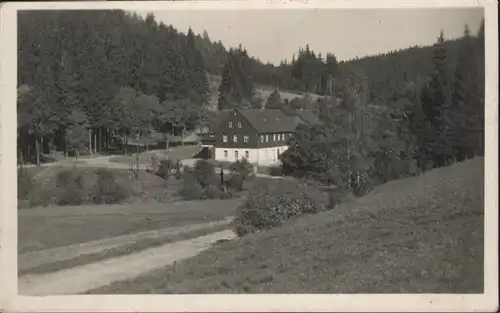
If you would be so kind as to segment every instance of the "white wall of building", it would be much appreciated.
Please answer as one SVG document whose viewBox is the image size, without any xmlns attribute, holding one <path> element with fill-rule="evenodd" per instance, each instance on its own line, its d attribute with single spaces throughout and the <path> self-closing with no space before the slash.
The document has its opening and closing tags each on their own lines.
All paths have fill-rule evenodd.
<svg viewBox="0 0 500 313">
<path fill-rule="evenodd" d="M 266 166 L 279 164 L 278 153 L 283 153 L 289 146 L 281 146 L 279 147 L 273 147 L 257 149 L 231 148 L 215 148 L 215 161 L 235 162 L 237 160 L 236 155 L 236 151 L 239 159 L 240 160 L 246 157 L 246 151 L 248 151 L 248 161 L 255 164 L 262 165 Z M 227 151 L 227 155 L 226 157 L 225 151 Z"/>
</svg>

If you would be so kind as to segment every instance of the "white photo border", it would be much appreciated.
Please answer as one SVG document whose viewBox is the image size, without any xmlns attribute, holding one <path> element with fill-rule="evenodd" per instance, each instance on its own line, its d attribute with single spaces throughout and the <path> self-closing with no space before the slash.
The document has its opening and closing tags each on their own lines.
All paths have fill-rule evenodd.
<svg viewBox="0 0 500 313">
<path fill-rule="evenodd" d="M 416 0 L 317 1 L 299 0 L 277 1 L 135 1 L 99 2 L 10 2 L 1 5 L 0 26 L 1 77 L 0 92 L 2 103 L 0 107 L 0 159 L 0 213 L 1 265 L 0 282 L 1 309 L 8 312 L 272 312 L 446 312 L 495 311 L 498 307 L 498 117 L 498 4 L 493 0 L 451 0 L 447 1 Z M 16 145 L 17 19 L 17 10 L 70 10 L 93 9 L 153 10 L 192 10 L 323 9 L 434 8 L 483 7 L 485 20 L 485 75 L 486 79 L 485 102 L 485 138 L 487 145 L 485 152 L 485 235 L 484 294 L 289 294 L 199 295 L 87 295 L 30 297 L 17 295 L 17 202 Z"/>
</svg>

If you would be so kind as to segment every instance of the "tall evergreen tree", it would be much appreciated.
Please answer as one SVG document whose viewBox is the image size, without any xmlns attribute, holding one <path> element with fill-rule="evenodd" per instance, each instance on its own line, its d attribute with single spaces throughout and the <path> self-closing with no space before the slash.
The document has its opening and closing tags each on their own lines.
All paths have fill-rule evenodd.
<svg viewBox="0 0 500 313">
<path fill-rule="evenodd" d="M 444 113 L 451 100 L 447 98 L 448 90 L 447 65 L 446 61 L 447 51 L 444 45 L 444 36 L 442 30 L 437 41 L 433 48 L 433 55 L 432 59 L 433 69 L 429 75 L 429 82 L 423 92 L 422 103 L 423 112 L 432 131 L 428 135 L 425 139 L 426 150 L 429 158 L 436 166 L 442 166 L 452 155 L 450 144 L 443 135 L 444 129 Z"/>
<path fill-rule="evenodd" d="M 240 47 L 237 49 L 230 49 L 227 56 L 223 71 L 221 83 L 219 87 L 219 97 L 218 106 L 219 110 L 231 109 L 231 108 L 245 105 L 250 106 L 254 92 L 254 83 L 252 78 L 248 72 L 248 66 L 249 60 L 247 52 Z"/>
<path fill-rule="evenodd" d="M 191 28 L 189 28 L 186 39 L 187 44 L 185 57 L 188 69 L 189 69 L 189 80 L 193 93 L 191 96 L 191 98 L 194 102 L 202 104 L 208 104 L 210 95 L 209 92 L 209 87 L 207 79 L 204 61 L 202 54 L 198 49 L 195 41 L 196 38 Z"/>
<path fill-rule="evenodd" d="M 269 96 L 267 100 L 265 105 L 266 109 L 281 109 L 282 107 L 281 97 L 280 94 L 276 88 Z"/>
<path fill-rule="evenodd" d="M 470 34 L 471 33 L 467 25 L 464 30 L 464 35 L 461 39 L 458 51 L 457 65 L 455 71 L 451 104 L 444 112 L 443 127 L 443 135 L 444 139 L 450 142 L 453 150 L 453 155 L 460 162 L 474 154 L 473 144 L 474 140 L 475 126 L 472 118 L 474 114 L 473 110 L 475 105 L 474 94 L 474 84 L 473 80 L 478 79 L 473 77 L 476 65 L 474 61 L 476 52 L 473 39 Z"/>
</svg>

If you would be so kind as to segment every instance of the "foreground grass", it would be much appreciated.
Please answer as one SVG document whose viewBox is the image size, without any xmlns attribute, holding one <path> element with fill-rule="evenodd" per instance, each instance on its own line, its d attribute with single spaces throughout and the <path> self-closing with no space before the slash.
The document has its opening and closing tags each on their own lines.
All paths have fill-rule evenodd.
<svg viewBox="0 0 500 313">
<path fill-rule="evenodd" d="M 270 231 L 251 235 L 236 241 L 224 243 L 193 258 L 133 280 L 114 284 L 91 292 L 95 294 L 122 293 L 126 294 L 161 293 L 483 293 L 484 213 L 484 159 L 475 159 L 470 161 L 431 171 L 419 177 L 394 181 L 381 186 L 368 195 L 340 206 L 333 211 L 325 212 L 291 221 L 284 226 Z"/>
<path fill-rule="evenodd" d="M 100 205 L 53 207 L 25 210 L 19 210 L 18 227 L 18 253 L 22 253 L 85 242 L 142 231 L 153 230 L 184 225 L 221 220 L 229 216 L 234 216 L 236 207 L 241 203 L 241 199 L 224 200 L 182 201 L 165 204 L 157 203 L 128 204 L 116 205 Z"/>
<path fill-rule="evenodd" d="M 227 229 L 231 226 L 228 225 L 220 225 L 209 228 L 192 231 L 155 238 L 149 238 L 107 250 L 102 253 L 95 253 L 83 255 L 76 258 L 53 263 L 45 264 L 20 272 L 21 275 L 30 274 L 40 274 L 52 272 L 97 262 L 103 260 L 139 252 L 147 249 L 157 247 L 166 244 L 195 238 Z"/>
</svg>

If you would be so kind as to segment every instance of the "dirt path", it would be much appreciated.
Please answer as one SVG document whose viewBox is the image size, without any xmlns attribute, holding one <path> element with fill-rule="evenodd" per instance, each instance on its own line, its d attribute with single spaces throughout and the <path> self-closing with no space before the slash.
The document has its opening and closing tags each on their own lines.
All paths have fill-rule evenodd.
<svg viewBox="0 0 500 313">
<path fill-rule="evenodd" d="M 163 246 L 148 249 L 134 254 L 113 258 L 99 262 L 59 271 L 54 273 L 35 275 L 28 275 L 19 279 L 18 284 L 19 294 L 35 296 L 65 294 L 77 294 L 108 285 L 114 282 L 126 280 L 134 278 L 149 271 L 161 268 L 173 264 L 174 262 L 194 256 L 204 250 L 208 249 L 211 245 L 219 240 L 226 239 L 231 239 L 235 237 L 234 233 L 230 230 L 225 230 L 196 238 L 163 245 Z"/>
<path fill-rule="evenodd" d="M 18 268 L 20 272 L 25 271 L 41 265 L 64 261 L 91 254 L 101 253 L 107 250 L 133 243 L 145 239 L 160 238 L 188 232 L 211 228 L 222 225 L 231 223 L 231 217 L 224 220 L 207 223 L 202 223 L 183 226 L 142 232 L 99 240 L 78 244 L 37 251 L 30 252 L 20 255 L 18 261 Z"/>
</svg>

